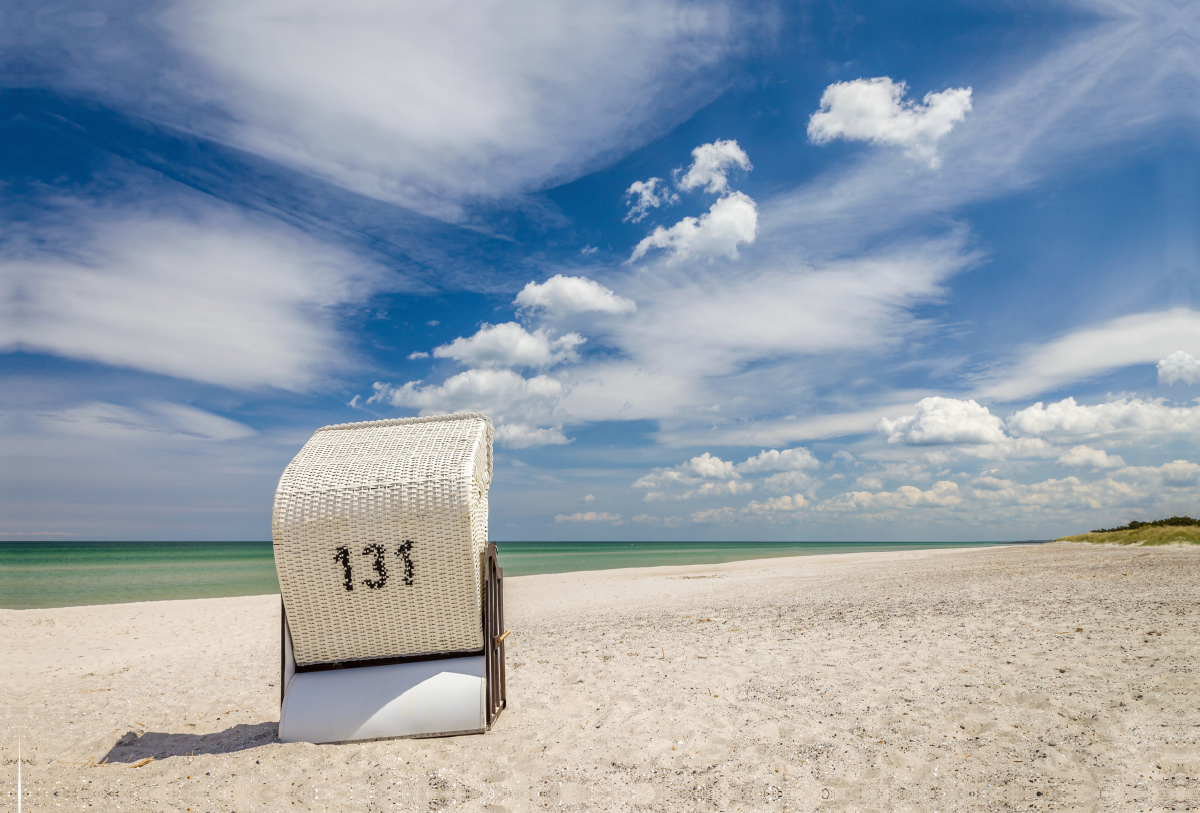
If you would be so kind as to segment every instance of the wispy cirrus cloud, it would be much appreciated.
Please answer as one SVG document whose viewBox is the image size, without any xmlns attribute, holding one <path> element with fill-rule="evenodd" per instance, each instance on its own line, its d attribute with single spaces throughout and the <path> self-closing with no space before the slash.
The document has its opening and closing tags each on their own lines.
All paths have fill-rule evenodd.
<svg viewBox="0 0 1200 813">
<path fill-rule="evenodd" d="M 1024 349 L 1013 364 L 996 370 L 976 390 L 978 397 L 1007 401 L 1036 395 L 1118 369 L 1138 364 L 1156 364 L 1178 350 L 1179 346 L 1200 347 L 1200 313 L 1188 308 L 1175 308 L 1164 311 L 1131 314 L 1096 325 L 1081 327 L 1050 341 Z"/>
<path fill-rule="evenodd" d="M 339 325 L 339 311 L 397 283 L 375 263 L 273 220 L 206 201 L 159 196 L 153 206 L 107 205 L 77 201 L 58 201 L 57 218 L 11 225 L 7 242 L 0 251 L 0 350 L 48 353 L 235 388 L 272 388 L 307 391 L 328 380 L 334 369 L 345 369 L 353 359 Z"/>
<path fill-rule="evenodd" d="M 432 7 L 399 5 L 373 0 L 350 0 L 334 9 L 311 0 L 281 6 L 268 0 L 202 2 L 169 0 L 131 22 L 126 14 L 99 14 L 100 28 L 91 38 L 72 35 L 27 55 L 32 63 L 53 53 L 59 64 L 34 66 L 56 83 L 327 180 L 348 189 L 446 219 L 461 219 L 465 203 L 512 197 L 573 178 L 636 147 L 688 116 L 720 92 L 730 59 L 746 47 L 747 35 L 772 23 L 721 1 L 689 4 L 664 0 L 642 3 L 614 0 L 568 8 L 541 0 Z"/>
</svg>

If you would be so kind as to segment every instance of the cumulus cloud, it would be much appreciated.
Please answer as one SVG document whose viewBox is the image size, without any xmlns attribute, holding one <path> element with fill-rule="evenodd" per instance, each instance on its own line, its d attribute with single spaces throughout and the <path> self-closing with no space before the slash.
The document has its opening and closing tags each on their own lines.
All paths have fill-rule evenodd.
<svg viewBox="0 0 1200 813">
<path fill-rule="evenodd" d="M 974 401 L 931 396 L 923 399 L 917 403 L 915 413 L 893 420 L 884 418 L 879 421 L 877 428 L 890 444 L 899 443 L 915 445 L 1003 443 L 1008 440 L 1004 433 L 1002 420 Z"/>
<path fill-rule="evenodd" d="M 721 507 L 692 513 L 689 516 L 692 522 L 701 523 L 719 523 L 728 522 L 736 518 L 736 512 L 731 507 Z"/>
<path fill-rule="evenodd" d="M 735 465 L 731 462 L 722 460 L 706 452 L 701 455 L 693 458 L 684 465 L 699 476 L 703 478 L 730 479 L 738 477 Z"/>
<path fill-rule="evenodd" d="M 545 375 L 526 378 L 509 369 L 470 369 L 449 378 L 439 385 L 425 385 L 420 381 L 409 382 L 400 387 L 378 382 L 374 384 L 374 393 L 366 402 L 418 409 L 420 415 L 441 414 L 463 411 L 477 411 L 489 415 L 496 425 L 496 440 L 503 445 L 516 448 L 569 442 L 562 432 L 563 417 L 557 407 L 567 390 L 560 381 Z"/>
<path fill-rule="evenodd" d="M 732 260 L 738 258 L 738 245 L 754 243 L 757 235 L 758 219 L 757 205 L 750 197 L 740 192 L 732 192 L 713 203 L 709 211 L 698 218 L 686 217 L 670 228 L 658 227 L 635 247 L 629 261 L 637 261 L 653 248 L 668 250 L 671 261 L 690 258 L 711 260 L 722 255 Z"/>
<path fill-rule="evenodd" d="M 1145 499 L 1146 491 L 1132 484 L 1109 478 L 1086 483 L 1076 476 L 1059 479 L 1050 479 L 1035 483 L 1022 484 L 1009 479 L 982 477 L 972 480 L 971 500 L 982 507 L 989 506 L 996 508 L 1025 507 L 1056 513 L 1064 513 L 1071 510 L 1108 508 L 1136 503 Z"/>
<path fill-rule="evenodd" d="M 1095 449 L 1085 445 L 1079 445 L 1070 449 L 1058 458 L 1057 465 L 1073 468 L 1119 468 L 1125 466 L 1125 462 L 1120 456 L 1110 455 L 1103 450 Z"/>
<path fill-rule="evenodd" d="M 679 201 L 678 195 L 672 192 L 662 178 L 653 177 L 645 181 L 635 181 L 625 192 L 626 202 L 631 206 L 623 221 L 636 223 L 644 219 L 652 208 L 673 204 Z"/>
<path fill-rule="evenodd" d="M 828 512 L 869 512 L 890 509 L 909 509 L 923 507 L 944 507 L 958 505 L 962 500 L 958 484 L 945 480 L 936 482 L 930 489 L 923 491 L 915 486 L 902 486 L 891 492 L 871 492 L 861 491 L 844 493 L 822 502 L 816 506 L 816 510 Z"/>
<path fill-rule="evenodd" d="M 579 360 L 575 348 L 587 340 L 575 332 L 552 339 L 546 328 L 539 328 L 531 333 L 518 323 L 512 322 L 495 325 L 484 324 L 478 332 L 470 337 L 458 337 L 452 343 L 434 348 L 433 355 L 439 358 L 452 358 L 465 365 L 486 368 L 523 366 L 543 368 L 567 361 Z"/>
<path fill-rule="evenodd" d="M 1192 434 L 1200 432 L 1200 407 L 1170 407 L 1161 399 L 1144 400 L 1136 397 L 1122 397 L 1092 406 L 1078 404 L 1073 397 L 1046 406 L 1041 401 L 1010 416 L 1007 423 L 1009 432 L 1017 436 L 1047 437 L 1053 439 L 1127 437 L 1140 437 L 1158 434 Z"/>
<path fill-rule="evenodd" d="M 1178 459 L 1155 467 L 1128 467 L 1114 475 L 1160 487 L 1180 489 L 1194 488 L 1200 484 L 1200 466 L 1188 460 Z"/>
<path fill-rule="evenodd" d="M 634 301 L 617 295 L 611 290 L 589 278 L 568 276 L 557 274 L 541 284 L 530 282 L 517 296 L 513 303 L 526 310 L 539 310 L 549 317 L 558 317 L 576 313 L 595 312 L 618 314 L 635 312 L 637 307 Z"/>
<path fill-rule="evenodd" d="M 751 457 L 736 466 L 737 471 L 747 473 L 767 471 L 797 471 L 805 469 L 817 468 L 821 465 L 808 449 L 801 447 L 781 451 L 773 449 L 761 451 L 759 455 Z"/>
<path fill-rule="evenodd" d="M 706 452 L 672 468 L 659 468 L 635 481 L 632 486 L 649 490 L 643 499 L 648 502 L 691 499 L 697 497 L 728 496 L 752 491 L 756 484 L 742 480 L 742 474 L 759 474 L 765 472 L 776 472 L 761 482 L 767 490 L 777 493 L 813 490 L 821 484 L 801 470 L 815 468 L 820 465 L 806 448 L 783 450 L 766 450 L 740 464 L 735 464 Z"/>
<path fill-rule="evenodd" d="M 1173 384 L 1180 382 L 1191 384 L 1200 383 L 1200 360 L 1182 350 L 1178 350 L 1157 363 L 1158 381 L 1163 384 Z"/>
<path fill-rule="evenodd" d="M 689 191 L 702 187 L 709 193 L 725 193 L 728 189 L 727 173 L 735 167 L 745 171 L 750 171 L 752 166 L 746 153 L 740 148 L 735 140 L 719 140 L 698 146 L 692 152 L 693 161 L 687 172 L 676 183 L 682 190 Z"/>
<path fill-rule="evenodd" d="M 820 481 L 800 471 L 784 471 L 767 477 L 763 482 L 763 487 L 770 491 L 777 493 L 805 490 L 812 490 L 821 485 Z"/>
<path fill-rule="evenodd" d="M 734 464 L 706 452 L 672 468 L 658 468 L 634 482 L 633 487 L 653 489 L 668 487 L 687 487 L 695 485 L 706 479 L 713 480 L 736 480 L 740 477 Z M 687 495 L 676 498 L 684 499 L 699 493 L 712 493 L 715 488 L 728 489 L 730 493 L 735 493 L 743 487 L 739 484 L 731 482 L 725 485 L 707 484 L 703 487 L 706 491 L 689 491 Z M 659 495 L 652 499 L 664 499 L 667 497 Z"/>
<path fill-rule="evenodd" d="M 938 93 L 928 92 L 921 103 L 904 99 L 907 92 L 906 82 L 893 82 L 888 76 L 834 83 L 826 89 L 820 101 L 820 109 L 810 116 L 807 135 L 814 144 L 825 144 L 837 138 L 901 147 L 911 157 L 935 168 L 940 167 L 941 159 L 936 146 L 971 109 L 972 88 L 952 88 Z"/>
<path fill-rule="evenodd" d="M 793 512 L 804 508 L 808 503 L 807 499 L 801 494 L 772 498 L 764 502 L 752 501 L 742 509 L 742 513 L 755 514 L 766 514 L 774 512 Z"/>
<path fill-rule="evenodd" d="M 555 516 L 555 523 L 572 522 L 607 522 L 616 524 L 620 524 L 621 515 L 616 513 L 600 512 L 589 511 L 589 512 L 576 513 L 569 515 L 560 514 Z"/>
</svg>

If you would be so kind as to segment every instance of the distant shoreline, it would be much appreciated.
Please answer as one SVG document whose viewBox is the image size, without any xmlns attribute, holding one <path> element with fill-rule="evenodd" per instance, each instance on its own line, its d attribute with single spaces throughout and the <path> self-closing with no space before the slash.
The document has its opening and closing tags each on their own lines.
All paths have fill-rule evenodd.
<svg viewBox="0 0 1200 813">
<path fill-rule="evenodd" d="M 94 542 L 56 541 L 0 542 L 0 608 L 24 610 L 155 601 L 275 594 L 279 592 L 270 542 Z M 499 542 L 500 562 L 507 576 L 544 575 L 645 567 L 722 563 L 793 556 L 806 556 L 835 553 L 909 551 L 1042 544 L 1042 540 L 1007 542 Z"/>
</svg>

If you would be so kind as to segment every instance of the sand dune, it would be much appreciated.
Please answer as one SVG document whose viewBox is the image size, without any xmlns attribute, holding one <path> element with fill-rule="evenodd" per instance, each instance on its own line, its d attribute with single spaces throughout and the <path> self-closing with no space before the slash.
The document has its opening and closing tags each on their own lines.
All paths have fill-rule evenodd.
<svg viewBox="0 0 1200 813">
<path fill-rule="evenodd" d="M 321 746 L 274 742 L 278 705 L 278 597 L 256 597 L 0 612 L 4 706 L 3 793 L 14 810 L 17 733 L 22 734 L 24 809 L 221 810 L 341 809 L 584 810 L 1200 810 L 1199 549 L 1055 545 L 955 551 L 852 554 L 508 579 L 509 708 L 488 735 Z"/>
</svg>

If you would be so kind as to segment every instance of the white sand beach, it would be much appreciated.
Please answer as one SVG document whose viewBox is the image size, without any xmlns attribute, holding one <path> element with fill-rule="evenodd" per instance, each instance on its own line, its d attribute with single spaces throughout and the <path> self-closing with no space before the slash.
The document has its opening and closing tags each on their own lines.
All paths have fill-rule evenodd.
<svg viewBox="0 0 1200 813">
<path fill-rule="evenodd" d="M 1057 543 L 1039 546 L 812 556 L 736 563 L 507 578 L 508 708 L 488 735 L 317 746 L 275 742 L 279 695 L 279 598 L 268 596 L 0 612 L 0 655 L 3 697 L 2 788 L 5 810 L 16 810 L 17 738 L 22 738 L 23 809 L 229 811 L 312 810 L 914 810 L 1200 810 L 1200 548 L 1116 548 Z"/>
</svg>

